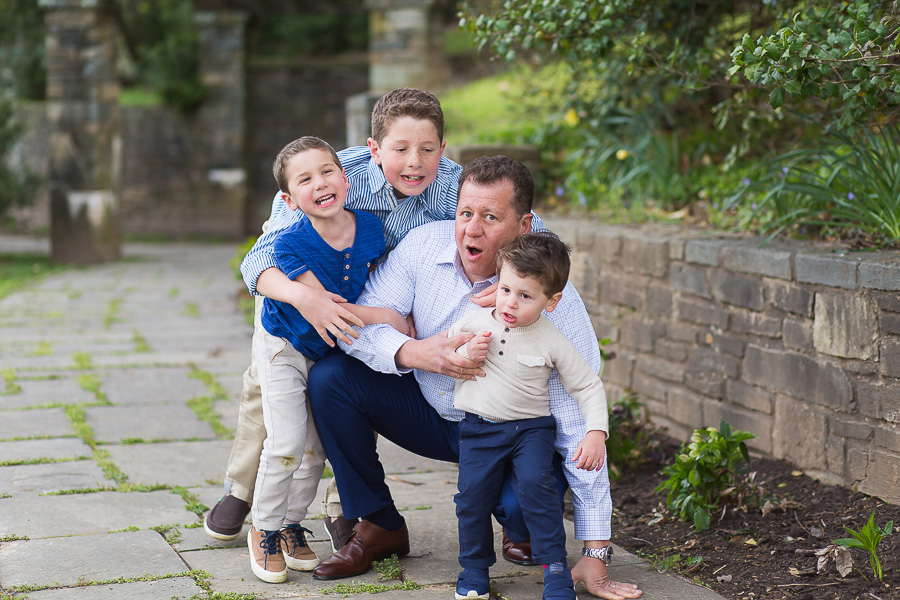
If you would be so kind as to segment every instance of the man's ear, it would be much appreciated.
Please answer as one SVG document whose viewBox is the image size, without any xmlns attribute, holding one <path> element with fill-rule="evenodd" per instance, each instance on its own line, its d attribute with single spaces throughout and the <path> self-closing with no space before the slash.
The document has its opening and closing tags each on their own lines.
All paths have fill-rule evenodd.
<svg viewBox="0 0 900 600">
<path fill-rule="evenodd" d="M 378 143 L 374 138 L 370 137 L 367 140 L 367 144 L 369 148 L 371 155 L 375 161 L 376 164 L 381 165 L 380 150 Z"/>
<path fill-rule="evenodd" d="M 534 215 L 530 211 L 523 216 L 520 221 L 520 229 L 519 234 L 532 233 L 532 220 Z"/>
<path fill-rule="evenodd" d="M 550 300 L 545 308 L 548 313 L 553 311 L 557 306 L 560 300 L 561 300 L 562 292 L 559 292 L 551 296 Z"/>
</svg>

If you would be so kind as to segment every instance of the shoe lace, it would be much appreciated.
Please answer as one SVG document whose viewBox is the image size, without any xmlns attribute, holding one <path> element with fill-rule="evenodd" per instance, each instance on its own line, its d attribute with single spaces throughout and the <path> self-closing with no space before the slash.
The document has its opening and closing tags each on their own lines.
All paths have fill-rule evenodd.
<svg viewBox="0 0 900 600">
<path fill-rule="evenodd" d="M 312 531 L 303 527 L 298 524 L 291 524 L 284 527 L 287 531 L 287 535 L 282 534 L 285 540 L 293 544 L 294 548 L 302 548 L 307 546 L 307 543 L 305 539 L 304 532 L 313 535 Z"/>
<path fill-rule="evenodd" d="M 285 535 L 280 531 L 264 531 L 260 531 L 263 535 L 261 540 L 258 546 L 268 555 L 274 555 L 278 553 L 280 549 L 280 542 L 283 540 L 286 544 L 288 541 Z"/>
</svg>

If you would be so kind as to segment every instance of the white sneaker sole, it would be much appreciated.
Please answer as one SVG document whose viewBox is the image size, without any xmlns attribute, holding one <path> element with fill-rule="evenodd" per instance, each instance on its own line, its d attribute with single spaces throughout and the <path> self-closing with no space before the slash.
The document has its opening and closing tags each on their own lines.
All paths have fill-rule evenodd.
<svg viewBox="0 0 900 600">
<path fill-rule="evenodd" d="M 207 519 L 204 517 L 204 530 L 208 536 L 214 539 L 222 541 L 231 541 L 237 538 L 240 534 L 229 535 L 223 534 L 216 532 L 209 527 L 207 523 Z"/>
<path fill-rule="evenodd" d="M 276 584 L 285 582 L 287 579 L 287 568 L 280 572 L 268 571 L 262 568 L 253 558 L 252 539 L 252 528 L 247 537 L 247 543 L 250 554 L 250 563 L 251 569 L 254 575 L 264 582 Z"/>
<path fill-rule="evenodd" d="M 476 590 L 470 590 L 466 596 L 460 595 L 459 593 L 455 593 L 456 600 L 489 600 L 490 596 L 490 593 L 478 595 Z"/>
<path fill-rule="evenodd" d="M 311 571 L 322 562 L 318 558 L 305 560 L 294 558 L 285 553 L 284 557 L 288 568 L 297 571 Z"/>
</svg>

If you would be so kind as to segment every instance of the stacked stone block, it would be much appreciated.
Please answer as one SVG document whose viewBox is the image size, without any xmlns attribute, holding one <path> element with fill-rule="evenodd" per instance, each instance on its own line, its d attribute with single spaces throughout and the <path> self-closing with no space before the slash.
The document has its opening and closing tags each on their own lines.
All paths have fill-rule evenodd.
<svg viewBox="0 0 900 600">
<path fill-rule="evenodd" d="M 694 428 L 719 425 L 720 419 L 758 436 L 748 444 L 758 453 L 787 460 L 825 481 L 853 487 L 896 503 L 900 498 L 900 251 L 846 252 L 799 242 L 760 244 L 760 240 L 739 236 L 714 236 L 670 228 L 621 228 L 601 226 L 582 221 L 551 221 L 550 226 L 574 247 L 572 281 L 583 295 L 599 338 L 608 337 L 618 357 L 608 362 L 602 375 L 612 401 L 627 392 L 636 393 L 656 424 L 666 427 L 675 438 L 686 440 Z"/>
</svg>

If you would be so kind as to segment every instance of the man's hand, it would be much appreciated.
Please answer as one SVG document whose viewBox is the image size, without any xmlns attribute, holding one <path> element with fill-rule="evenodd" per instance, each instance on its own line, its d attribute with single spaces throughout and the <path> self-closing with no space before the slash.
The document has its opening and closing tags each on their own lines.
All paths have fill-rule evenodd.
<svg viewBox="0 0 900 600">
<path fill-rule="evenodd" d="M 455 350 L 473 338 L 473 334 L 464 333 L 448 338 L 447 332 L 442 332 L 421 340 L 410 340 L 402 345 L 395 356 L 395 361 L 398 367 L 402 368 L 419 369 L 456 378 L 473 380 L 476 375 L 484 377 L 484 373 L 480 368 L 479 364 L 458 354 Z"/>
<path fill-rule="evenodd" d="M 496 294 L 499 282 L 495 283 L 476 294 L 471 297 L 472 302 L 481 307 L 496 306 Z"/>
<path fill-rule="evenodd" d="M 640 597 L 643 593 L 635 584 L 610 581 L 608 575 L 608 567 L 603 561 L 589 557 L 582 557 L 572 569 L 572 576 L 575 583 L 582 583 L 589 593 L 597 597 L 609 600 L 621 600 Z M 585 542 L 586 546 L 594 542 Z"/>
<path fill-rule="evenodd" d="M 474 361 L 482 365 L 488 352 L 491 339 L 491 331 L 485 331 L 477 334 L 466 344 L 466 352 L 469 358 Z"/>
<path fill-rule="evenodd" d="M 576 468 L 583 469 L 591 471 L 599 469 L 603 463 L 605 452 L 605 448 L 606 432 L 598 430 L 593 430 L 588 432 L 583 440 L 576 450 L 575 454 L 573 458 L 573 462 L 577 462 Z"/>
</svg>

